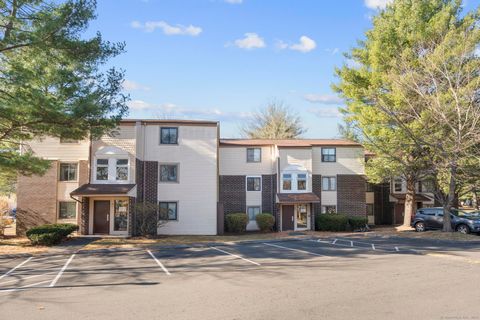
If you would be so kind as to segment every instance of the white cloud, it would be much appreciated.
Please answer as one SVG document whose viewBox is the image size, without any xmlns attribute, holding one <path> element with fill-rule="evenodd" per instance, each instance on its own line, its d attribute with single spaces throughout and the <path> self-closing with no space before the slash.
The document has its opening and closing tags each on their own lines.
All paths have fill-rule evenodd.
<svg viewBox="0 0 480 320">
<path fill-rule="evenodd" d="M 364 2 L 365 6 L 371 9 L 376 10 L 381 9 L 385 9 L 387 5 L 393 2 L 393 0 L 364 0 Z"/>
<path fill-rule="evenodd" d="M 146 102 L 141 100 L 132 100 L 127 103 L 127 104 L 129 108 L 136 111 L 150 109 L 152 106 Z"/>
<path fill-rule="evenodd" d="M 150 89 L 150 87 L 146 86 L 143 85 L 133 81 L 127 79 L 123 82 L 122 86 L 124 90 L 129 91 L 149 91 Z"/>
<path fill-rule="evenodd" d="M 315 115 L 320 118 L 337 118 L 341 116 L 341 114 L 338 108 L 332 107 L 325 107 L 323 108 L 318 108 L 310 109 L 309 112 Z"/>
<path fill-rule="evenodd" d="M 275 44 L 276 48 L 280 50 L 288 49 L 297 51 L 305 53 L 309 52 L 315 49 L 316 47 L 316 42 L 312 39 L 306 36 L 301 36 L 299 40 L 299 43 L 290 45 L 285 42 L 281 40 L 277 40 Z"/>
<path fill-rule="evenodd" d="M 305 100 L 306 100 L 312 103 L 329 104 L 327 105 L 335 104 L 339 104 L 344 103 L 342 99 L 334 95 L 322 94 L 307 94 L 304 96 Z"/>
<path fill-rule="evenodd" d="M 233 44 L 239 48 L 249 50 L 266 47 L 266 45 L 263 39 L 258 34 L 254 33 L 244 33 L 245 38 L 235 40 Z M 228 42 L 226 46 L 231 46 L 232 44 Z"/>
<path fill-rule="evenodd" d="M 243 2 L 243 0 L 223 0 L 227 3 L 232 4 L 242 4 Z"/>
<path fill-rule="evenodd" d="M 332 55 L 335 55 L 340 52 L 339 48 L 328 48 L 326 49 L 324 50 Z"/>
<path fill-rule="evenodd" d="M 312 39 L 306 36 L 301 36 L 300 38 L 300 42 L 297 44 L 292 45 L 289 47 L 292 51 L 293 50 L 299 51 L 304 53 L 309 52 L 315 49 L 316 47 L 316 42 Z"/>
<path fill-rule="evenodd" d="M 179 35 L 198 36 L 202 32 L 202 28 L 192 25 L 186 26 L 179 24 L 174 26 L 169 24 L 164 21 L 147 21 L 144 23 L 137 21 L 131 21 L 131 27 L 137 29 L 141 29 L 146 32 L 152 32 L 157 29 L 161 29 L 165 35 Z"/>
</svg>

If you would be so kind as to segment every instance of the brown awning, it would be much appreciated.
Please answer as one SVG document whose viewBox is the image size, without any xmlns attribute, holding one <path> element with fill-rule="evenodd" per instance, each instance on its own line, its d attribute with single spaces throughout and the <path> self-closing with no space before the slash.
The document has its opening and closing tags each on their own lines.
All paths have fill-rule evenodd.
<svg viewBox="0 0 480 320">
<path fill-rule="evenodd" d="M 415 201 L 431 201 L 434 199 L 431 199 L 422 194 L 416 194 L 415 197 Z M 403 194 L 396 193 L 398 194 L 392 194 L 390 195 L 398 200 L 403 201 L 404 201 L 406 197 L 406 194 L 402 193 Z"/>
<path fill-rule="evenodd" d="M 320 198 L 316 195 L 313 193 L 278 193 L 277 196 L 278 199 L 278 203 L 318 203 L 320 202 Z"/>
<path fill-rule="evenodd" d="M 121 195 L 126 194 L 135 187 L 135 184 L 85 184 L 70 193 L 71 196 L 98 195 Z"/>
</svg>

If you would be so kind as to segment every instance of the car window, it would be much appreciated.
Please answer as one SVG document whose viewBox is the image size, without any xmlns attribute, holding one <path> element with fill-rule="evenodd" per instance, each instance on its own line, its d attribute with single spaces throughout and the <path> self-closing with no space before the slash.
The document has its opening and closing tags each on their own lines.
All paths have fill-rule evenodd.
<svg viewBox="0 0 480 320">
<path fill-rule="evenodd" d="M 429 210 L 427 211 L 426 209 L 423 213 L 424 215 L 431 216 L 435 216 L 435 211 Z"/>
</svg>

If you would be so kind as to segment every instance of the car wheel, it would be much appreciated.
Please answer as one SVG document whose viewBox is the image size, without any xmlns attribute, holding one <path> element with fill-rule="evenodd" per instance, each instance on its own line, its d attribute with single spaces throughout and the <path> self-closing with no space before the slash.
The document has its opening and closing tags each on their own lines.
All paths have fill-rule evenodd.
<svg viewBox="0 0 480 320">
<path fill-rule="evenodd" d="M 418 232 L 424 232 L 425 230 L 425 226 L 424 222 L 417 222 L 415 225 L 415 230 Z"/>
<path fill-rule="evenodd" d="M 461 224 L 456 227 L 456 231 L 464 234 L 468 234 L 470 233 L 470 229 L 467 225 L 463 224 Z"/>
</svg>

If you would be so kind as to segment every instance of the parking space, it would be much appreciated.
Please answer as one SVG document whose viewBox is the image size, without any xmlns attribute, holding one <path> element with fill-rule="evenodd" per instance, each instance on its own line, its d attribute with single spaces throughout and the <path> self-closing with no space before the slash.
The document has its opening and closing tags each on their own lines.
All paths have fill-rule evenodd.
<svg viewBox="0 0 480 320">
<path fill-rule="evenodd" d="M 429 249 L 412 248 L 408 242 L 390 241 L 383 239 L 361 239 L 353 237 L 333 237 L 331 238 L 316 238 L 259 242 L 247 242 L 230 245 L 223 244 L 176 247 L 160 247 L 148 249 L 93 251 L 81 251 L 70 254 L 44 255 L 31 257 L 6 258 L 0 259 L 0 294 L 38 289 L 93 287 L 114 287 L 132 285 L 143 286 L 160 284 L 172 278 L 185 278 L 201 275 L 216 275 L 229 272 L 242 273 L 258 273 L 296 268 L 302 268 L 306 266 L 310 268 L 352 264 L 365 259 L 387 258 L 404 254 L 414 255 Z"/>
</svg>

